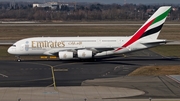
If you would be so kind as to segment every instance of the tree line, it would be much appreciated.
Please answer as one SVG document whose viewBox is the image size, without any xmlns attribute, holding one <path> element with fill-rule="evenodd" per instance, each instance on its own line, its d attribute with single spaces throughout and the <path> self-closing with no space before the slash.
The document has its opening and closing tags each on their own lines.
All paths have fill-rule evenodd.
<svg viewBox="0 0 180 101">
<path fill-rule="evenodd" d="M 109 21 L 117 21 L 132 20 L 130 21 L 144 20 L 148 19 L 161 5 L 142 5 L 128 4 L 124 5 L 114 4 L 102 4 L 96 3 L 98 4 L 81 5 L 77 5 L 76 8 L 74 8 L 66 6 L 65 5 L 60 8 L 53 10 L 52 9 L 47 7 L 45 8 L 37 8 L 39 7 L 32 8 L 32 6 L 28 4 L 25 5 L 27 6 L 23 6 L 21 5 L 15 8 L 11 8 L 5 7 L 3 9 L 1 3 L 0 5 L 0 19 L 2 20 L 6 19 L 25 20 L 47 21 L 57 20 L 62 21 Z M 168 15 L 168 20 L 175 20 L 179 21 L 180 13 L 180 7 L 175 5 L 172 5 L 173 9 L 171 11 L 169 17 Z"/>
</svg>

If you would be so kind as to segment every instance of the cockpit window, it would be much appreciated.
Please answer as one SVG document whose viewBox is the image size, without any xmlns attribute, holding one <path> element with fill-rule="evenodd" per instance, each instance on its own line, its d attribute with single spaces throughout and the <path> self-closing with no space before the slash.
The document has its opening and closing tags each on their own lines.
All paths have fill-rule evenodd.
<svg viewBox="0 0 180 101">
<path fill-rule="evenodd" d="M 16 47 L 16 45 L 13 45 L 13 47 Z"/>
</svg>

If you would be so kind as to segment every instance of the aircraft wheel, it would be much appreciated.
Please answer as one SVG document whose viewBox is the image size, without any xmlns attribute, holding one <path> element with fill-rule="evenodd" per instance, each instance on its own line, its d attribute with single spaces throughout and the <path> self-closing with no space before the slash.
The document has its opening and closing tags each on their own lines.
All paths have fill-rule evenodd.
<svg viewBox="0 0 180 101">
<path fill-rule="evenodd" d="M 21 62 L 21 59 L 16 60 L 19 62 Z"/>
<path fill-rule="evenodd" d="M 96 62 L 98 60 L 94 58 L 93 61 L 94 62 Z"/>
<path fill-rule="evenodd" d="M 21 62 L 21 60 L 20 56 L 14 56 L 16 57 L 18 62 Z"/>
</svg>

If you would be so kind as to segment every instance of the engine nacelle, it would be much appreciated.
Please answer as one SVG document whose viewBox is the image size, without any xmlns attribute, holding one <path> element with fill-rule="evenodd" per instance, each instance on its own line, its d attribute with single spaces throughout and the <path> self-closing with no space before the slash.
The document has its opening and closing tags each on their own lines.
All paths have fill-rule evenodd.
<svg viewBox="0 0 180 101">
<path fill-rule="evenodd" d="M 78 50 L 77 53 L 78 58 L 86 59 L 87 58 L 92 58 L 93 54 L 93 52 L 89 50 Z"/>
<path fill-rule="evenodd" d="M 73 52 L 63 51 L 61 52 L 59 52 L 58 56 L 59 54 L 59 59 L 64 60 L 73 59 Z"/>
</svg>

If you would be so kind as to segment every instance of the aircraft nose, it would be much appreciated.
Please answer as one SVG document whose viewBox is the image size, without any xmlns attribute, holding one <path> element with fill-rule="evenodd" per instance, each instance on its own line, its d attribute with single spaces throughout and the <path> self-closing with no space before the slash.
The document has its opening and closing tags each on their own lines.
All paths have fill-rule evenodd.
<svg viewBox="0 0 180 101">
<path fill-rule="evenodd" d="M 13 47 L 9 47 L 7 51 L 9 54 L 13 54 L 14 52 L 12 48 Z"/>
<path fill-rule="evenodd" d="M 11 47 L 9 47 L 7 51 L 10 55 L 11 53 Z"/>
</svg>

